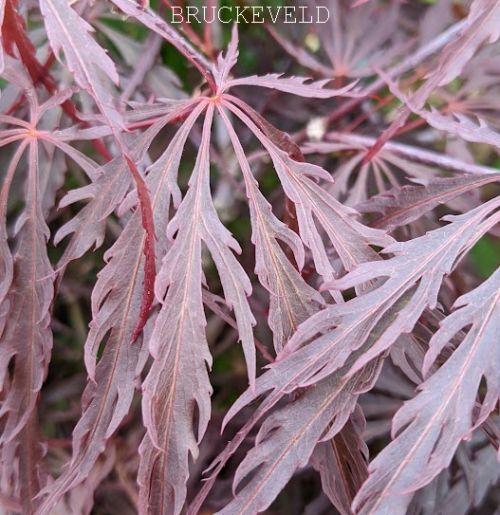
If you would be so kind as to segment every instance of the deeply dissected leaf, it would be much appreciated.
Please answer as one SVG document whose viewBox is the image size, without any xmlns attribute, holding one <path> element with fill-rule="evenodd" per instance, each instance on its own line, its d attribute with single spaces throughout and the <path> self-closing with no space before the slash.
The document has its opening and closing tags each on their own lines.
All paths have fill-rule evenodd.
<svg viewBox="0 0 500 515">
<path fill-rule="evenodd" d="M 484 176 L 472 176 L 468 175 L 446 178 L 432 179 L 428 181 L 422 180 L 420 185 L 408 186 L 391 190 L 383 194 L 373 197 L 362 205 L 358 205 L 358 209 L 363 212 L 375 212 L 381 214 L 372 222 L 373 226 L 391 230 L 396 227 L 410 223 L 437 206 L 450 201 L 460 195 L 489 183 L 499 181 L 500 175 L 491 174 Z"/>
<path fill-rule="evenodd" d="M 143 413 L 148 432 L 141 445 L 141 464 L 139 474 L 142 510 L 147 513 L 169 512 L 179 513 L 184 502 L 188 472 L 188 453 L 196 457 L 198 443 L 204 434 L 210 415 L 209 399 L 211 392 L 206 367 L 211 361 L 206 342 L 201 283 L 203 279 L 201 263 L 201 244 L 206 244 L 219 272 L 228 304 L 234 310 L 247 361 L 250 383 L 254 382 L 255 356 L 252 329 L 254 322 L 246 297 L 250 292 L 250 284 L 230 250 L 239 251 L 237 243 L 219 221 L 210 198 L 209 187 L 209 142 L 214 110 L 213 104 L 208 104 L 200 148 L 188 191 L 168 227 L 168 234 L 176 237 L 165 257 L 155 288 L 157 297 L 162 304 L 149 345 L 154 361 L 143 386 Z M 195 403 L 198 413 L 198 434 L 196 439 L 192 429 Z M 171 335 L 164 340 L 165 330 Z"/>
<path fill-rule="evenodd" d="M 370 476 L 356 497 L 354 506 L 362 513 L 377 513 L 389 509 L 395 513 L 404 513 L 412 493 L 431 481 L 442 469 L 448 466 L 460 441 L 470 435 L 472 429 L 484 421 L 497 404 L 500 390 L 497 371 L 500 365 L 500 354 L 496 341 L 499 330 L 500 290 L 500 269 L 495 274 L 476 289 L 459 298 L 455 304 L 457 309 L 442 322 L 439 331 L 433 336 L 424 364 L 424 372 L 428 371 L 433 362 L 452 336 L 466 326 L 470 327 L 464 339 L 446 362 L 419 387 L 420 393 L 413 399 L 405 403 L 395 416 L 393 424 L 394 439 L 370 465 Z M 483 376 L 486 380 L 487 392 L 479 409 L 475 409 L 476 394 Z M 415 466 L 419 467 L 418 479 L 411 471 Z"/>
<path fill-rule="evenodd" d="M 396 85 L 386 76 L 382 72 L 380 74 L 388 84 L 393 94 L 404 102 L 405 106 L 413 112 L 417 114 L 428 122 L 433 127 L 439 130 L 448 132 L 461 137 L 467 141 L 479 143 L 484 143 L 498 147 L 500 147 L 500 134 L 489 126 L 484 120 L 480 119 L 476 121 L 472 118 L 459 113 L 453 113 L 450 115 L 443 114 L 434 108 L 428 110 L 412 97 L 403 94 Z"/>
<path fill-rule="evenodd" d="M 40 0 L 40 9 L 44 17 L 50 42 L 57 57 L 63 49 L 68 68 L 73 72 L 76 82 L 85 90 L 89 90 L 96 101 L 101 111 L 111 123 L 113 128 L 119 132 L 123 127 L 122 118 L 114 106 L 113 94 L 107 81 L 111 80 L 117 84 L 119 79 L 113 62 L 105 52 L 88 33 L 92 31 L 91 26 L 79 16 L 69 3 L 63 0 Z"/>
<path fill-rule="evenodd" d="M 498 188 L 498 0 L 423 2 L 327 0 L 329 23 L 288 25 L 268 30 L 280 44 L 272 45 L 258 26 L 247 25 L 240 45 L 236 22 L 225 53 L 218 52 L 228 33 L 213 0 L 191 7 L 168 1 L 122 0 L 83 2 L 0 0 L 0 177 L 0 511 L 9 513 L 130 513 L 169 514 L 285 512 L 324 513 L 457 513 L 490 508 L 498 445 L 497 313 L 498 301 Z M 205 18 L 214 11 L 213 23 L 172 20 L 178 10 Z M 313 78 L 301 78 L 298 65 L 310 69 Z M 70 236 L 62 249 L 50 242 L 49 227 L 56 243 Z M 290 7 L 277 6 L 274 14 L 285 14 Z M 49 366 L 53 332 L 56 351 Z M 368 448 L 376 457 L 368 469 Z"/>
<path fill-rule="evenodd" d="M 316 268 L 321 275 L 328 280 L 334 276 L 335 272 L 325 250 L 322 239 L 312 215 L 318 220 L 340 257 L 345 268 L 349 270 L 357 263 L 369 259 L 374 256 L 367 244 L 384 245 L 391 239 L 380 231 L 369 229 L 356 221 L 354 217 L 355 211 L 344 206 L 338 202 L 321 187 L 317 184 L 316 180 L 321 179 L 329 181 L 331 177 L 320 167 L 307 163 L 298 162 L 293 159 L 262 134 L 258 127 L 253 123 L 249 117 L 233 104 L 228 102 L 226 106 L 240 118 L 252 131 L 269 153 L 286 194 L 296 205 L 300 234 L 304 243 L 312 250 Z"/>
<path fill-rule="evenodd" d="M 252 240 L 256 249 L 256 266 L 255 270 L 262 284 L 270 292 L 270 299 L 268 323 L 274 334 L 274 348 L 278 353 L 294 332 L 300 323 L 305 320 L 323 304 L 323 300 L 319 293 L 308 285 L 288 259 L 278 243 L 278 239 L 282 241 L 292 249 L 298 268 L 302 270 L 304 259 L 304 250 L 298 236 L 275 217 L 269 204 L 260 192 L 251 171 L 250 166 L 235 132 L 225 112 L 220 110 L 240 165 L 244 177 L 247 194 L 250 206 L 250 213 L 253 230 Z"/>
<path fill-rule="evenodd" d="M 49 309 L 54 293 L 52 270 L 47 254 L 46 243 L 49 235 L 49 231 L 44 219 L 42 208 L 38 143 L 33 141 L 21 143 L 11 163 L 11 167 L 16 167 L 23 151 L 28 147 L 28 171 L 26 179 L 26 204 L 16 224 L 16 248 L 13 255 L 13 275 L 11 287 L 0 308 L 5 317 L 2 336 L 0 381 L 4 393 L 0 410 L 2 429 L 0 440 L 2 459 L 9 477 L 6 482 L 16 497 L 24 498 L 23 507 L 31 506 L 32 500 L 40 485 L 38 468 L 41 455 L 37 438 L 36 404 L 41 387 L 46 375 L 52 347 L 52 335 Z"/>
<path fill-rule="evenodd" d="M 340 431 L 355 408 L 358 395 L 370 387 L 378 372 L 379 363 L 374 362 L 351 379 L 346 379 L 341 371 L 323 380 L 292 403 L 270 415 L 261 426 L 256 441 L 256 446 L 248 453 L 235 474 L 234 485 L 235 498 L 219 513 L 226 514 L 238 512 L 243 514 L 263 511 L 268 507 L 296 469 L 306 465 L 318 441 L 331 439 Z M 237 486 L 252 472 L 251 478 L 240 491 Z"/>
<path fill-rule="evenodd" d="M 397 2 L 387 6 L 374 3 L 361 9 L 353 9 L 349 3 L 344 0 L 329 0 L 320 4 L 327 8 L 330 14 L 328 22 L 323 24 L 318 24 L 319 40 L 323 51 L 330 63 L 326 65 L 310 52 L 304 50 L 301 46 L 295 45 L 282 36 L 271 25 L 267 28 L 273 36 L 282 47 L 303 66 L 323 77 L 333 77 L 343 79 L 347 77 L 357 78 L 372 75 L 374 63 L 381 67 L 390 62 L 404 50 L 399 43 L 399 32 L 396 27 L 399 10 Z"/>
<path fill-rule="evenodd" d="M 411 331 L 426 306 L 434 307 L 443 275 L 451 271 L 457 260 L 481 235 L 498 222 L 498 200 L 494 200 L 466 214 L 455 217 L 449 225 L 409 242 L 393 244 L 384 250 L 397 255 L 390 260 L 362 263 L 346 276 L 334 283 L 340 287 L 352 286 L 387 275 L 388 279 L 382 284 L 348 302 L 329 307 L 321 311 L 302 324 L 267 372 L 257 379 L 255 391 L 247 390 L 229 410 L 226 421 L 256 397 L 270 391 L 264 399 L 259 417 L 275 405 L 286 393 L 315 384 L 303 394 L 302 398 L 314 397 L 320 386 L 336 381 L 343 385 L 347 380 L 356 381 L 374 359 L 392 345 L 401 334 Z M 268 474 L 257 492 L 251 493 L 254 509 L 264 509 L 275 496 L 274 481 L 287 481 L 294 469 L 303 462 L 291 461 L 288 451 L 294 455 L 299 451 L 291 447 L 279 457 L 287 473 L 276 472 L 277 476 Z M 292 415 L 296 402 L 282 410 L 288 415 L 279 421 L 285 431 L 293 431 L 297 415 Z M 304 447 L 305 456 L 309 457 L 312 449 L 310 441 Z M 322 408 L 310 415 L 322 419 Z M 326 416 L 321 427 L 323 431 L 330 420 Z M 326 333 L 303 345 L 317 334 L 322 332 Z M 265 426 L 276 415 L 272 414 L 266 419 Z M 414 264 L 408 266 L 409 256 L 413 256 Z M 259 465 L 257 459 L 252 462 L 252 469 Z M 268 487 L 274 494 L 265 493 Z M 315 436 L 317 442 L 322 434 Z M 398 262 L 402 265 L 398 272 Z"/>
<path fill-rule="evenodd" d="M 92 296 L 93 319 L 85 346 L 85 361 L 90 380 L 84 393 L 82 410 L 83 414 L 73 433 L 73 456 L 69 467 L 47 491 L 48 495 L 40 511 L 48 513 L 64 493 L 82 482 L 93 469 L 95 462 L 104 449 L 106 440 L 110 438 L 128 412 L 134 392 L 134 382 L 141 372 L 146 357 L 141 344 L 137 343 L 131 346 L 136 319 L 140 310 L 142 290 L 144 257 L 142 251 L 145 236 L 138 211 L 136 211 L 126 225 L 116 243 L 105 255 L 109 262 L 100 274 Z M 163 155 L 151 168 L 147 181 L 151 196 L 157 230 L 165 233 L 167 220 L 164 214 L 169 212 L 170 197 L 174 189 L 182 149 L 193 125 L 203 108 L 202 104 L 197 107 L 185 122 Z M 105 348 L 96 368 L 96 358 L 99 347 L 107 336 Z"/>
<path fill-rule="evenodd" d="M 483 233 L 487 231 L 497 223 L 499 215 L 497 211 L 499 200 L 494 199 L 465 214 L 445 218 L 452 223 L 408 242 L 394 244 L 383 250 L 394 254 L 393 258 L 368 265 L 364 262 L 351 273 L 336 282 L 337 287 L 346 288 L 379 277 L 388 277 L 384 284 L 374 290 L 351 301 L 349 316 L 359 308 L 359 313 L 363 319 L 372 308 L 383 303 L 387 305 L 400 299 L 405 292 L 409 292 L 411 298 L 399 312 L 390 328 L 378 337 L 374 345 L 355 366 L 353 372 L 365 364 L 373 357 L 393 343 L 398 334 L 409 332 L 426 306 L 433 308 L 436 306 L 438 292 L 444 275 L 450 273 L 458 262 Z M 403 262 L 403 255 L 408 260 L 402 268 L 397 265 Z M 411 289 L 417 283 L 416 290 Z"/>
<path fill-rule="evenodd" d="M 340 89 L 332 89 L 324 87 L 331 81 L 328 79 L 318 81 L 308 82 L 306 78 L 298 77 L 283 77 L 277 74 L 270 74 L 263 76 L 252 76 L 228 80 L 225 84 L 223 91 L 232 87 L 245 85 L 269 88 L 301 96 L 317 98 L 328 98 L 343 95 L 348 95 L 353 87 L 353 83 Z"/>
<path fill-rule="evenodd" d="M 357 209 L 363 209 L 364 202 L 375 197 L 374 192 L 391 195 L 393 190 L 397 190 L 408 180 L 420 183 L 433 184 L 434 180 L 442 178 L 436 174 L 446 171 L 462 174 L 482 175 L 499 173 L 494 168 L 476 165 L 447 155 L 429 151 L 415 146 L 389 142 L 367 163 L 362 162 L 368 149 L 375 143 L 375 139 L 357 134 L 330 132 L 325 136 L 333 142 L 319 142 L 307 144 L 304 148 L 306 153 L 330 154 L 335 155 L 345 151 L 355 153 L 339 165 L 333 174 L 334 182 L 327 188 L 336 198 Z M 456 178 L 449 178 L 451 183 Z M 409 191 L 406 187 L 403 192 Z"/>
</svg>

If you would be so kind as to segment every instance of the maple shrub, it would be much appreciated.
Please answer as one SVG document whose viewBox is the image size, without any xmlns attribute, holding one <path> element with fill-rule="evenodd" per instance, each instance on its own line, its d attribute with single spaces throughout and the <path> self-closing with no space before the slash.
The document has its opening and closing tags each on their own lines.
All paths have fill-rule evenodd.
<svg viewBox="0 0 500 515">
<path fill-rule="evenodd" d="M 497 504 L 500 371 L 500 195 L 500 0 L 327 0 L 295 4 L 326 7 L 331 19 L 315 23 L 279 23 L 280 2 L 263 3 L 276 11 L 276 23 L 172 22 L 172 14 L 187 5 L 173 0 L 0 0 L 0 180 L 0 512 L 44 515 L 85 514 L 329 514 L 416 515 L 493 513 Z M 192 4 L 216 7 L 218 2 L 208 0 Z"/>
</svg>

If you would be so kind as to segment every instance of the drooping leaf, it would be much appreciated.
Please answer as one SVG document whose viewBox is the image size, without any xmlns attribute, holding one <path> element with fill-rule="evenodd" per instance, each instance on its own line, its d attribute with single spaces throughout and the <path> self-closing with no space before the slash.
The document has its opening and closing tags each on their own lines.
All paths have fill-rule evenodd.
<svg viewBox="0 0 500 515">
<path fill-rule="evenodd" d="M 13 256 L 13 274 L 11 287 L 0 307 L 0 312 L 4 318 L 4 325 L 2 334 L 0 380 L 3 394 L 0 416 L 2 431 L 0 438 L 0 447 L 6 475 L 6 486 L 13 489 L 13 494 L 20 497 L 24 508 L 31 510 L 34 496 L 43 485 L 39 469 L 42 452 L 38 438 L 36 407 L 39 393 L 46 375 L 52 347 L 52 335 L 49 310 L 54 294 L 52 268 L 48 258 L 46 245 L 49 235 L 42 208 L 38 143 L 34 140 L 21 143 L 10 165 L 15 168 L 24 150 L 28 147 L 26 187 L 26 203 L 15 225 L 16 246 Z"/>
<path fill-rule="evenodd" d="M 8 394 L 1 407 L 0 414 L 4 422 L 1 442 L 10 442 L 26 423 L 34 409 L 38 393 L 45 377 L 52 344 L 49 308 L 53 297 L 52 268 L 47 256 L 46 245 L 49 232 L 43 216 L 40 195 L 38 149 L 37 142 L 29 144 L 28 173 L 26 180 L 26 205 L 16 224 L 16 249 L 13 254 L 14 268 L 13 287 L 4 302 L 8 302 L 8 312 L 2 337 L 2 355 L 0 375 L 1 385 L 8 381 Z M 12 361 L 13 369 L 11 382 L 6 378 L 11 374 L 8 369 Z M 20 156 L 20 151 L 14 159 L 14 163 Z M 20 149 L 26 148 L 26 143 Z"/>
<path fill-rule="evenodd" d="M 477 287 L 483 261 L 494 269 L 499 215 L 496 194 L 499 115 L 497 2 L 486 0 L 425 2 L 324 0 L 331 11 L 329 23 L 283 25 L 274 37 L 293 58 L 288 60 L 261 28 L 249 23 L 240 44 L 235 23 L 225 52 L 218 53 L 229 29 L 214 13 L 214 23 L 169 23 L 167 17 L 182 6 L 173 1 L 123 0 L 83 2 L 0 0 L 0 89 L 0 349 L 3 378 L 0 394 L 0 431 L 13 437 L 0 443 L 0 511 L 11 513 L 108 512 L 173 513 L 287 511 L 353 513 L 352 502 L 366 478 L 366 443 L 380 460 L 398 446 L 389 465 L 372 473 L 371 482 L 392 474 L 413 490 L 387 487 L 388 497 L 367 497 L 392 511 L 423 515 L 476 511 L 494 502 L 495 454 L 500 438 L 493 406 L 498 385 L 492 371 L 496 348 L 481 327 L 496 329 L 496 318 L 487 320 L 495 296 Z M 432 426 L 412 439 L 429 436 L 430 453 L 402 452 L 402 440 L 428 421 Z M 37 147 L 36 214 L 29 219 L 29 153 Z M 20 249 L 41 250 L 45 261 L 36 268 L 20 261 Z M 55 334 L 56 353 L 48 370 L 47 338 L 23 338 L 29 332 L 50 336 L 48 325 Z M 217 3 L 211 0 L 182 10 L 210 16 Z M 69 235 L 62 250 L 46 240 L 47 225 L 59 241 Z M 50 302 L 26 303 L 54 287 Z M 312 79 L 297 77 L 297 65 L 311 68 Z M 439 220 L 447 208 L 462 215 Z M 467 364 L 464 374 L 454 374 L 458 362 Z M 449 407 L 440 413 L 438 392 Z M 376 135 L 384 124 L 391 126 L 379 140 Z M 390 427 L 394 418 L 396 434 L 391 444 Z M 472 245 L 473 259 L 461 260 Z M 463 402 L 454 404 L 450 387 Z M 387 140 L 404 134 L 404 143 Z M 403 462 L 407 476 L 395 470 Z M 215 370 L 207 372 L 212 353 Z"/>
<path fill-rule="evenodd" d="M 250 208 L 250 213 L 253 231 L 252 241 L 255 245 L 256 259 L 256 272 L 262 284 L 270 293 L 269 315 L 268 319 L 269 325 L 274 335 L 274 345 L 276 352 L 280 351 L 301 322 L 305 320 L 323 304 L 323 300 L 319 293 L 309 286 L 289 260 L 278 243 L 278 239 L 282 241 L 292 249 L 299 271 L 302 267 L 304 260 L 304 249 L 299 237 L 274 216 L 271 207 L 259 190 L 240 142 L 227 116 L 223 110 L 219 110 L 227 129 L 243 174 Z"/>
<path fill-rule="evenodd" d="M 411 331 L 426 306 L 434 307 L 443 275 L 451 271 L 457 260 L 480 236 L 498 221 L 498 200 L 493 200 L 469 213 L 451 218 L 452 223 L 409 242 L 393 244 L 385 250 L 397 255 L 391 259 L 360 264 L 345 277 L 334 282 L 341 287 L 349 287 L 388 275 L 386 281 L 348 302 L 332 306 L 314 315 L 300 326 L 298 330 L 266 372 L 257 379 L 255 391 L 247 390 L 231 407 L 226 417 L 226 421 L 255 398 L 268 392 L 259 410 L 259 418 L 276 404 L 286 394 L 314 384 L 302 397 L 313 395 L 320 385 L 335 377 L 343 381 L 349 378 L 355 380 L 370 363 L 392 345 L 400 335 Z M 408 267 L 409 256 L 413 256 L 414 263 Z M 291 416 L 290 421 L 292 425 L 295 418 Z M 285 462 L 291 458 L 285 455 Z M 402 265 L 398 272 L 398 262 Z"/>
<path fill-rule="evenodd" d="M 201 261 L 202 241 L 206 244 L 218 270 L 228 304 L 234 310 L 246 357 L 250 383 L 253 384 L 255 371 L 255 354 L 252 330 L 254 322 L 246 297 L 250 292 L 250 283 L 230 250 L 239 251 L 239 247 L 228 231 L 220 223 L 210 198 L 209 181 L 209 145 L 214 109 L 214 105 L 209 103 L 204 123 L 202 139 L 195 166 L 190 179 L 189 189 L 168 227 L 168 235 L 176 237 L 164 259 L 155 288 L 157 297 L 162 305 L 149 344 L 150 351 L 154 359 L 153 364 L 143 385 L 143 415 L 148 432 L 140 446 L 141 460 L 139 474 L 141 510 L 147 513 L 179 513 L 184 503 L 188 473 L 188 453 L 197 458 L 198 444 L 204 433 L 210 417 L 210 395 L 212 390 L 208 378 L 206 366 L 212 364 L 206 341 L 201 284 L 203 280 Z M 196 437 L 193 429 L 194 405 L 198 414 L 198 429 Z"/>
<path fill-rule="evenodd" d="M 144 256 L 142 250 L 145 236 L 138 210 L 127 223 L 115 244 L 106 254 L 107 266 L 100 272 L 92 297 L 93 318 L 85 346 L 85 362 L 90 379 L 84 392 L 82 406 L 82 415 L 73 433 L 73 455 L 69 466 L 53 485 L 46 489 L 47 496 L 40 510 L 41 513 L 49 513 L 65 493 L 80 484 L 91 472 L 108 439 L 112 436 L 129 410 L 134 392 L 134 382 L 140 375 L 147 356 L 141 342 L 132 343 L 135 325 L 141 306 Z M 160 233 L 166 232 L 171 194 L 176 187 L 176 179 L 182 150 L 191 128 L 205 106 L 198 105 L 181 127 L 164 153 L 152 166 L 147 181 L 151 194 L 156 226 Z M 99 347 L 105 340 L 105 348 L 96 368 L 96 359 Z"/>
</svg>

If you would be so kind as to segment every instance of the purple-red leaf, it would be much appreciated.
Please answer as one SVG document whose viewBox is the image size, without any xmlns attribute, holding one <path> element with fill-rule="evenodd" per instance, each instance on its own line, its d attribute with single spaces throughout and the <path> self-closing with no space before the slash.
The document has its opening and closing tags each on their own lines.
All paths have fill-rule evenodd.
<svg viewBox="0 0 500 515">
<path fill-rule="evenodd" d="M 394 418 L 392 432 L 396 437 L 377 457 L 370 466 L 370 476 L 356 497 L 354 506 L 359 514 L 380 513 L 390 509 L 391 513 L 405 513 L 411 494 L 428 483 L 443 469 L 448 466 L 460 441 L 470 436 L 472 430 L 484 421 L 497 405 L 500 393 L 500 384 L 498 372 L 500 365 L 500 351 L 497 340 L 500 329 L 500 268 L 479 287 L 458 299 L 455 304 L 456 310 L 443 321 L 440 328 L 431 340 L 424 364 L 424 372 L 427 372 L 439 353 L 456 333 L 469 325 L 468 333 L 448 360 L 420 386 L 418 395 L 403 405 Z M 475 408 L 476 397 L 482 378 L 486 380 L 487 391 L 479 408 Z M 416 466 L 419 473 L 414 473 Z"/>
<path fill-rule="evenodd" d="M 427 181 L 421 180 L 419 185 L 412 185 L 404 186 L 373 197 L 356 208 L 362 212 L 379 214 L 371 225 L 375 227 L 391 230 L 402 225 L 408 224 L 419 218 L 439 205 L 446 203 L 463 194 L 487 184 L 500 181 L 500 173 L 483 176 L 465 175 L 446 178 L 435 178 Z"/>
</svg>

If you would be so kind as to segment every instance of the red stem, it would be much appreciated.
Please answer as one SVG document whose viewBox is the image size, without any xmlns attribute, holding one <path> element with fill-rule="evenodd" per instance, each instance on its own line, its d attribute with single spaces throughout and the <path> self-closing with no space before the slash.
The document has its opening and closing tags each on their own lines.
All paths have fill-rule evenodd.
<svg viewBox="0 0 500 515">
<path fill-rule="evenodd" d="M 132 343 L 136 341 L 138 337 L 141 333 L 148 319 L 154 297 L 154 286 L 156 274 L 155 251 L 155 241 L 153 211 L 149 195 L 146 184 L 135 164 L 125 153 L 124 155 L 125 159 L 131 172 L 135 182 L 141 211 L 142 224 L 146 234 L 144 246 L 145 263 L 144 270 L 143 295 L 141 301 L 139 318 L 134 329 L 132 337 Z"/>
</svg>

